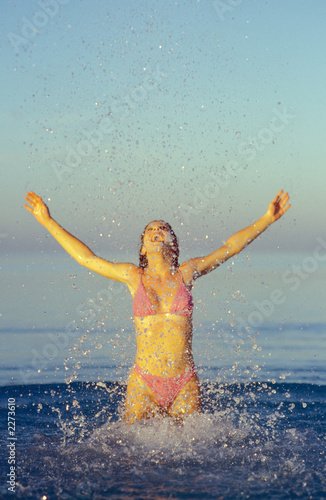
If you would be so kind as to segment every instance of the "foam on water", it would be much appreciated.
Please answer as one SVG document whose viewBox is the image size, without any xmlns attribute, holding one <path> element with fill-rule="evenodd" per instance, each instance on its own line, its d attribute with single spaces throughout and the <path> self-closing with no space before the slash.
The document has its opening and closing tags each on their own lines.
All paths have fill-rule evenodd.
<svg viewBox="0 0 326 500">
<path fill-rule="evenodd" d="M 89 498 L 95 495 L 105 495 L 111 498 L 271 498 L 322 498 L 326 489 L 325 436 L 325 388 L 316 386 L 264 384 L 232 385 L 203 384 L 204 413 L 186 418 L 181 426 L 166 418 L 157 418 L 128 425 L 123 422 L 120 409 L 124 387 L 118 384 L 106 384 L 72 385 L 65 393 L 62 386 L 42 388 L 30 387 L 25 398 L 24 443 L 20 445 L 17 496 L 23 498 L 40 498 L 43 494 L 50 498 Z M 30 419 L 37 399 L 39 421 Z"/>
</svg>

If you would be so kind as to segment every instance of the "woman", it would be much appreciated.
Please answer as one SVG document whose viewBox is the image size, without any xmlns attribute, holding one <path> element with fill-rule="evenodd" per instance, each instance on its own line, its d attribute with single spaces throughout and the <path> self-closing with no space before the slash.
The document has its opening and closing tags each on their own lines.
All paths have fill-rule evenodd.
<svg viewBox="0 0 326 500">
<path fill-rule="evenodd" d="M 24 205 L 73 258 L 83 266 L 106 277 L 126 284 L 134 298 L 133 307 L 137 345 L 135 364 L 128 381 L 125 409 L 125 418 L 128 423 L 159 414 L 168 415 L 178 420 L 201 409 L 201 400 L 199 383 L 192 355 L 192 319 L 193 301 L 190 293 L 194 280 L 215 269 L 231 257 L 237 254 L 284 214 L 290 207 L 288 194 L 281 190 L 269 205 L 266 213 L 254 223 L 231 236 L 221 247 L 208 256 L 190 259 L 179 266 L 178 261 L 179 252 L 177 239 L 170 225 L 158 220 L 148 224 L 141 236 L 140 261 L 139 266 L 129 263 L 113 263 L 96 256 L 86 245 L 66 231 L 51 217 L 48 209 L 39 196 L 32 192 L 27 194 L 26 199 L 29 205 Z"/>
</svg>

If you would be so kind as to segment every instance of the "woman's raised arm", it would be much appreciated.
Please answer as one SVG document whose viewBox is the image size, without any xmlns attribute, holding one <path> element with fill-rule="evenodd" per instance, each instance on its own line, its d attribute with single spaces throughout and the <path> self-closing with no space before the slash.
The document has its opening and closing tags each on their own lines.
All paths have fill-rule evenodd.
<svg viewBox="0 0 326 500">
<path fill-rule="evenodd" d="M 267 229 L 272 223 L 276 221 L 290 208 L 289 199 L 289 195 L 281 190 L 269 205 L 266 213 L 254 223 L 232 235 L 221 247 L 206 257 L 202 257 L 191 259 L 186 262 L 181 266 L 189 278 L 195 279 L 213 270 L 230 258 L 237 254 Z"/>
<path fill-rule="evenodd" d="M 96 256 L 85 244 L 61 227 L 50 215 L 48 208 L 41 198 L 33 192 L 29 192 L 26 196 L 26 200 L 29 204 L 24 205 L 26 209 L 32 213 L 38 222 L 46 228 L 49 232 L 68 253 L 80 264 L 88 268 L 97 273 L 114 280 L 123 282 L 128 284 L 130 281 L 130 273 L 137 267 L 132 264 L 115 264 L 106 260 Z"/>
</svg>

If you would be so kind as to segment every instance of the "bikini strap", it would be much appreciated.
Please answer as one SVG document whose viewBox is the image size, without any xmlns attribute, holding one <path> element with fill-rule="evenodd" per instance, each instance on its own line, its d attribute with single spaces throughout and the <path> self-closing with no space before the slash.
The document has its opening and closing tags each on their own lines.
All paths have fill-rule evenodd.
<svg viewBox="0 0 326 500">
<path fill-rule="evenodd" d="M 179 267 L 178 269 L 178 273 L 180 274 L 183 286 L 184 285 L 188 290 L 188 287 L 185 282 L 181 271 Z M 192 287 L 192 285 L 190 285 L 190 290 Z"/>
</svg>

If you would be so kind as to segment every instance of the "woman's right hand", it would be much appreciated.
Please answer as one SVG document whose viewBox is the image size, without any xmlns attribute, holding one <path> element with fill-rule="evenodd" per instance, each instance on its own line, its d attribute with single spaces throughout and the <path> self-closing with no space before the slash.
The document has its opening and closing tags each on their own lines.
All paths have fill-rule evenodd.
<svg viewBox="0 0 326 500">
<path fill-rule="evenodd" d="M 31 206 L 25 204 L 24 207 L 33 214 L 36 219 L 40 224 L 44 225 L 51 219 L 50 214 L 48 208 L 41 198 L 33 192 L 26 193 L 26 200 Z"/>
</svg>

